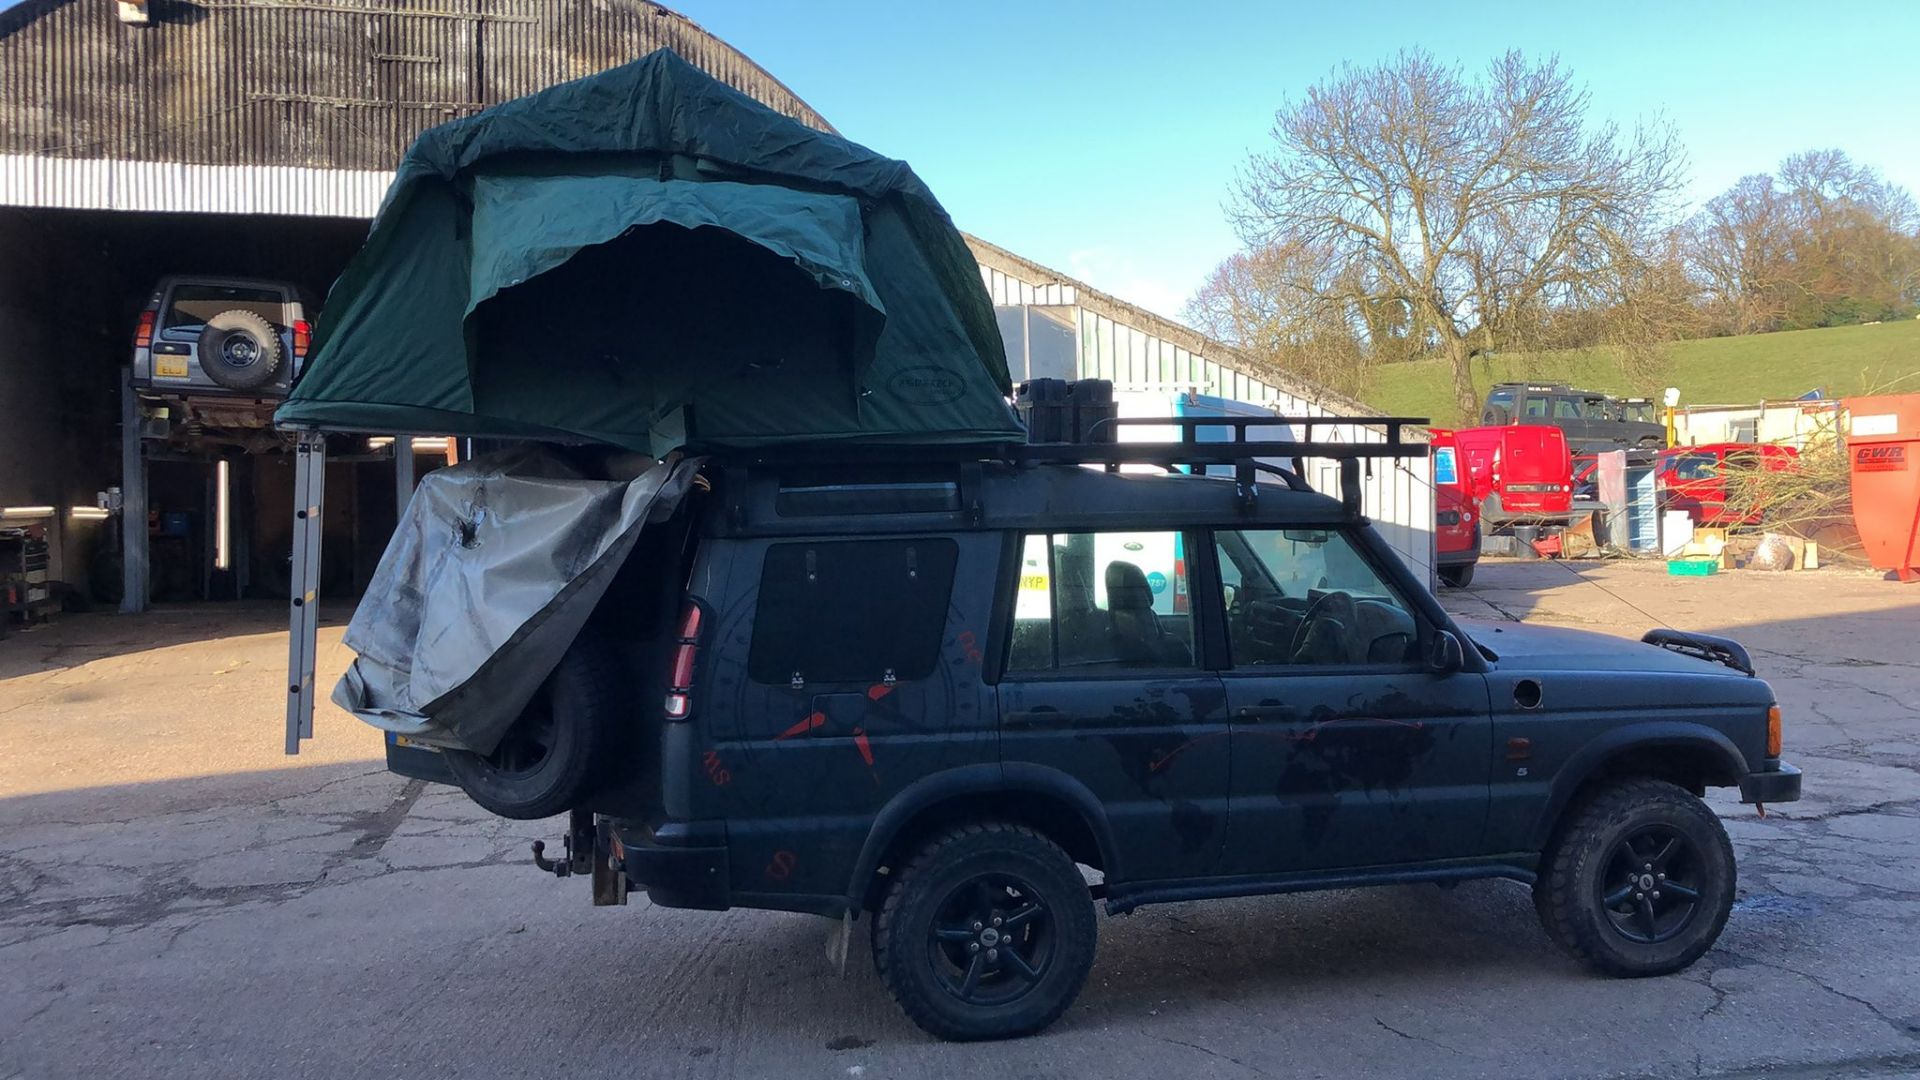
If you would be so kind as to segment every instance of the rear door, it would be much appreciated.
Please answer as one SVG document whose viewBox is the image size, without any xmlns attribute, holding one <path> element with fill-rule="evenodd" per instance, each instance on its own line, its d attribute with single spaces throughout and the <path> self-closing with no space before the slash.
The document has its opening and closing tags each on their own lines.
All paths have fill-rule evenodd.
<svg viewBox="0 0 1920 1080">
<path fill-rule="evenodd" d="M 1481 854 L 1489 793 L 1491 727 L 1485 678 L 1469 671 L 1436 676 L 1417 660 L 1432 629 L 1342 529 L 1253 529 L 1214 533 L 1219 582 L 1200 602 L 1222 604 L 1232 667 L 1222 673 L 1232 720 L 1233 780 L 1225 874 L 1257 875 L 1423 861 Z"/>
<path fill-rule="evenodd" d="M 1006 672 L 998 685 L 1002 763 L 1054 771 L 1086 787 L 1105 808 L 1117 847 L 1119 876 L 1131 881 L 1191 878 L 1212 874 L 1226 836 L 1230 751 L 1224 693 L 1218 676 L 1200 667 L 1186 556 L 1193 534 L 1170 531 L 1039 533 L 1022 536 L 1015 598 Z"/>
</svg>

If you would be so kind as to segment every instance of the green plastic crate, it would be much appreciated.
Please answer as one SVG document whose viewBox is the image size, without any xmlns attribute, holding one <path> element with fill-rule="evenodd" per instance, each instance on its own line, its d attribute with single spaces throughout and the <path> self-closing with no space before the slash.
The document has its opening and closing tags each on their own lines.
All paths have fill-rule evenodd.
<svg viewBox="0 0 1920 1080">
<path fill-rule="evenodd" d="M 1707 576 L 1716 573 L 1719 568 L 1719 560 L 1711 558 L 1688 558 L 1684 559 L 1669 559 L 1667 563 L 1668 573 L 1673 576 Z"/>
</svg>

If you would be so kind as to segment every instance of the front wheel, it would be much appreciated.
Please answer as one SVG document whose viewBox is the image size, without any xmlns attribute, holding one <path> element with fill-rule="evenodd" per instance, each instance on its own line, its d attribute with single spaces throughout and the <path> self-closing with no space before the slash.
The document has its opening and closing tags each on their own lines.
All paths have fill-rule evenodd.
<svg viewBox="0 0 1920 1080">
<path fill-rule="evenodd" d="M 1698 798 L 1671 783 L 1639 778 L 1606 788 L 1579 807 L 1546 856 L 1535 889 L 1535 904 L 1550 937 L 1589 967 L 1606 974 L 1627 977 L 1663 975 L 1685 969 L 1711 947 L 1725 926 L 1734 897 L 1736 872 L 1732 846 L 1717 816 Z"/>
<path fill-rule="evenodd" d="M 888 890 L 874 929 L 877 968 L 907 1016 L 929 1033 L 950 1040 L 1009 1038 L 1035 1033 L 1055 1021 L 1076 998 L 1090 968 L 1097 938 L 1091 894 L 1078 868 L 1059 847 L 1027 826 L 987 821 L 950 830 L 921 849 Z"/>
</svg>

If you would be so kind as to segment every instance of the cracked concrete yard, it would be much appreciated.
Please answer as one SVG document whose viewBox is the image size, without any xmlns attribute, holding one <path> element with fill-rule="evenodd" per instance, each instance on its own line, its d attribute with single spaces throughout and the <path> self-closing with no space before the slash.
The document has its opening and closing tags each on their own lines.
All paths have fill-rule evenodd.
<svg viewBox="0 0 1920 1080">
<path fill-rule="evenodd" d="M 1849 571 L 1671 579 L 1649 564 L 1485 563 L 1473 591 L 1442 594 L 1460 614 L 1538 620 L 1636 637 L 1654 622 L 1727 634 L 1746 642 L 1786 709 L 1788 756 L 1807 770 L 1806 799 L 1760 818 L 1725 794 L 1715 797 L 1740 854 L 1739 902 L 1719 946 L 1691 971 L 1662 980 L 1616 981 L 1587 976 L 1548 945 L 1523 888 L 1505 883 L 1404 887 L 1169 906 L 1102 921 L 1099 958 L 1080 1002 L 1047 1034 L 1014 1043 L 939 1045 L 905 1022 L 870 973 L 860 932 L 844 976 L 825 960 L 826 922 L 798 915 L 589 907 L 584 882 L 544 878 L 526 862 L 527 844 L 556 825 L 493 820 L 453 791 L 386 775 L 373 732 L 324 704 L 311 749 L 292 760 L 279 755 L 285 645 L 277 607 L 168 609 L 144 617 L 78 616 L 0 641 L 0 1079 L 75 1077 L 936 1077 L 1714 1076 L 1861 1077 L 1920 1075 L 1920 630 L 1920 591 Z M 337 623 L 322 631 L 322 683 L 345 665 Z"/>
</svg>

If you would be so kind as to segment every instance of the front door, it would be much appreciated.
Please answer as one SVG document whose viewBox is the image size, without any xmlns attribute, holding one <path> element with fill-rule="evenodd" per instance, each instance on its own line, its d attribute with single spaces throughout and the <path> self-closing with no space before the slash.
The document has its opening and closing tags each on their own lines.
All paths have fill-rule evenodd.
<svg viewBox="0 0 1920 1080">
<path fill-rule="evenodd" d="M 1491 727 L 1485 679 L 1474 672 L 1435 675 L 1418 660 L 1432 629 L 1341 529 L 1260 529 L 1213 533 L 1231 665 L 1223 674 L 1230 714 L 1234 778 L 1224 873 L 1256 875 L 1445 859 L 1480 854 L 1489 797 Z"/>
<path fill-rule="evenodd" d="M 1161 531 L 1037 534 L 1022 537 L 1021 565 L 1009 587 L 1017 589 L 1006 673 L 998 687 L 1003 764 L 1052 771 L 1086 788 L 1102 804 L 1112 828 L 1117 867 L 1108 867 L 1110 880 L 1142 881 L 1189 878 L 1212 874 L 1227 831 L 1230 744 L 1224 693 L 1218 676 L 1199 668 L 1183 533 Z"/>
</svg>

